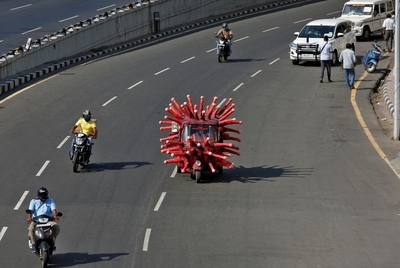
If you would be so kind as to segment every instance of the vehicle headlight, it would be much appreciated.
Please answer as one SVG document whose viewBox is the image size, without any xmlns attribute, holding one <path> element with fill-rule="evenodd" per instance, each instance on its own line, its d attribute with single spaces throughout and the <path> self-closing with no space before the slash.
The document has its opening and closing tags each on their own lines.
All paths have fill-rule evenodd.
<svg viewBox="0 0 400 268">
<path fill-rule="evenodd" d="M 357 21 L 359 22 L 355 22 L 355 26 L 358 27 L 364 26 L 363 25 L 363 21 Z"/>
<path fill-rule="evenodd" d="M 201 165 L 201 161 L 197 160 L 196 159 L 195 163 L 199 168 Z"/>
<path fill-rule="evenodd" d="M 289 47 L 292 49 L 297 49 L 297 45 L 298 46 L 296 43 L 292 42 L 289 44 Z"/>
<path fill-rule="evenodd" d="M 78 145 L 82 145 L 84 142 L 84 138 L 77 137 L 76 140 L 76 144 Z"/>
</svg>

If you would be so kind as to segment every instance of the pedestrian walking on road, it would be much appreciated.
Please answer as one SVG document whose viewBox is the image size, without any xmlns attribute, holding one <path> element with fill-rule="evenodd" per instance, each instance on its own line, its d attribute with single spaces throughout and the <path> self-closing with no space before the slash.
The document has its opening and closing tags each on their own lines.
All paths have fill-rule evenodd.
<svg viewBox="0 0 400 268">
<path fill-rule="evenodd" d="M 384 37 L 385 42 L 386 40 L 386 49 L 385 51 L 391 52 L 392 50 L 392 45 L 394 36 L 394 32 L 395 22 L 392 18 L 391 14 L 387 14 L 387 18 L 384 21 L 382 27 L 382 34 Z"/>
<path fill-rule="evenodd" d="M 354 84 L 355 79 L 355 75 L 356 57 L 354 52 L 352 49 L 352 45 L 349 43 L 346 44 L 346 49 L 342 51 L 339 58 L 339 62 L 341 62 L 344 74 L 345 81 L 348 88 L 351 89 L 355 89 Z"/>
<path fill-rule="evenodd" d="M 323 83 L 323 79 L 325 70 L 326 67 L 327 73 L 328 81 L 332 83 L 331 76 L 331 66 L 332 58 L 331 54 L 333 53 L 333 49 L 331 44 L 328 42 L 329 38 L 326 34 L 324 37 L 324 41 L 319 44 L 318 48 L 318 52 L 320 55 L 321 70 L 320 79 L 320 83 Z"/>
</svg>

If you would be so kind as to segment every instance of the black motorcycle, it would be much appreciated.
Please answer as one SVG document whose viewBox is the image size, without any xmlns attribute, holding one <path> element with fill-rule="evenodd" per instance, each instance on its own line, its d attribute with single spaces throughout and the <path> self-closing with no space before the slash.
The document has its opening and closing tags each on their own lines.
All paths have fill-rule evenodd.
<svg viewBox="0 0 400 268">
<path fill-rule="evenodd" d="M 48 267 L 48 263 L 53 253 L 54 249 L 54 243 L 51 226 L 48 221 L 54 221 L 54 218 L 46 215 L 42 215 L 32 219 L 32 221 L 36 223 L 34 230 L 35 250 L 35 254 L 38 256 L 42 263 L 42 268 Z M 63 214 L 58 211 L 57 216 L 61 217 Z M 27 241 L 31 247 L 30 240 Z M 25 212 L 30 213 L 30 211 L 28 210 Z"/>
<path fill-rule="evenodd" d="M 218 62 L 222 62 L 222 60 L 223 58 L 226 62 L 229 55 L 229 47 L 228 42 L 229 42 L 226 38 L 222 36 L 221 38 L 220 36 L 218 41 L 216 41 L 218 48 L 219 54 L 218 52 L 217 58 L 218 56 Z"/>
<path fill-rule="evenodd" d="M 89 136 L 83 133 L 76 133 L 75 131 L 75 142 L 73 146 L 74 146 L 74 152 L 72 160 L 73 166 L 73 172 L 78 172 L 79 168 L 79 167 L 84 168 L 88 161 L 90 157 L 89 152 Z"/>
</svg>

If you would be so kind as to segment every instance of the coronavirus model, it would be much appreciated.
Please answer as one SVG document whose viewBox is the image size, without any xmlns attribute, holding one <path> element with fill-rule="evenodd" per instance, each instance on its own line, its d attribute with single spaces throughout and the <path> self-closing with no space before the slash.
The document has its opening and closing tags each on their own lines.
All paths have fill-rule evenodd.
<svg viewBox="0 0 400 268">
<path fill-rule="evenodd" d="M 201 95 L 199 105 L 193 103 L 190 95 L 187 95 L 187 101 L 180 105 L 173 97 L 171 102 L 165 111 L 169 113 L 159 124 L 167 126 L 161 126 L 159 130 L 169 130 L 169 136 L 160 139 L 161 144 L 161 152 L 168 154 L 172 157 L 163 163 L 172 163 L 177 164 L 177 173 L 190 173 L 192 178 L 199 182 L 201 181 L 204 172 L 218 173 L 222 175 L 223 167 L 231 168 L 235 165 L 226 159 L 233 154 L 240 156 L 239 147 L 227 141 L 232 141 L 241 142 L 240 138 L 231 136 L 230 133 L 235 133 L 240 134 L 240 131 L 229 127 L 227 125 L 238 124 L 242 124 L 242 121 L 232 118 L 228 118 L 235 110 L 235 105 L 230 98 L 222 107 L 216 105 L 218 98 L 214 97 L 212 103 L 204 108 L 204 97 Z"/>
</svg>

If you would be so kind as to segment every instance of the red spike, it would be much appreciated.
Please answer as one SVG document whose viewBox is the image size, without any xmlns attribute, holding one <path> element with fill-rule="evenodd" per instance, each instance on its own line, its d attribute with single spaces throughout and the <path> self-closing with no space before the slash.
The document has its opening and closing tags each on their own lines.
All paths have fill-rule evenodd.
<svg viewBox="0 0 400 268">
<path fill-rule="evenodd" d="M 199 112 L 201 113 L 203 110 L 204 100 L 204 96 L 201 96 L 200 99 Z"/>
<path fill-rule="evenodd" d="M 213 119 L 217 116 L 216 115 L 218 112 L 220 108 L 220 106 L 217 106 L 214 111 L 213 111 L 211 115 L 211 119 Z"/>
<path fill-rule="evenodd" d="M 187 95 L 188 103 L 191 113 L 194 114 L 194 110 L 193 103 L 191 99 L 190 95 Z"/>
<path fill-rule="evenodd" d="M 223 132 L 233 132 L 239 134 L 241 134 L 241 131 L 239 130 L 234 129 L 226 127 L 219 127 L 219 130 Z"/>
<path fill-rule="evenodd" d="M 164 160 L 165 165 L 166 164 L 171 163 L 181 163 L 183 162 L 181 158 L 179 157 L 175 157 L 175 158 Z"/>
<path fill-rule="evenodd" d="M 172 124 L 172 121 L 168 121 L 163 120 L 159 121 L 159 124 Z"/>
<path fill-rule="evenodd" d="M 229 116 L 235 111 L 234 109 L 231 110 L 228 112 L 223 114 L 225 115 L 220 116 L 219 120 L 224 120 Z"/>
<path fill-rule="evenodd" d="M 238 120 L 234 119 L 236 118 L 232 118 L 230 119 L 226 119 L 222 121 L 219 122 L 220 125 L 223 126 L 231 124 L 242 124 L 242 121 Z"/>
<path fill-rule="evenodd" d="M 230 98 L 228 100 L 224 105 L 221 110 L 221 113 L 223 113 L 228 106 L 233 100 L 234 99 Z"/>
<path fill-rule="evenodd" d="M 234 154 L 240 156 L 240 152 L 234 151 L 228 148 L 224 148 L 223 151 L 226 152 Z"/>
<path fill-rule="evenodd" d="M 164 126 L 160 127 L 160 130 L 168 130 L 172 129 L 172 126 Z"/>
<path fill-rule="evenodd" d="M 209 162 L 209 166 L 211 171 L 214 173 L 216 171 L 214 167 L 211 162 Z"/>
<path fill-rule="evenodd" d="M 182 125 L 182 120 L 177 118 L 172 118 L 168 116 L 164 116 L 165 119 L 168 119 L 175 122 L 180 125 Z"/>
<path fill-rule="evenodd" d="M 167 137 L 165 137 L 160 139 L 160 142 L 163 142 L 169 140 L 175 139 L 179 137 L 179 134 L 173 134 L 175 135 L 171 135 Z"/>
</svg>

